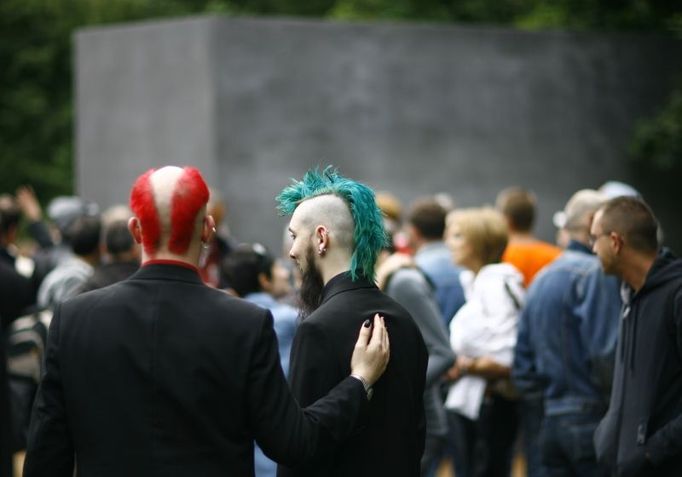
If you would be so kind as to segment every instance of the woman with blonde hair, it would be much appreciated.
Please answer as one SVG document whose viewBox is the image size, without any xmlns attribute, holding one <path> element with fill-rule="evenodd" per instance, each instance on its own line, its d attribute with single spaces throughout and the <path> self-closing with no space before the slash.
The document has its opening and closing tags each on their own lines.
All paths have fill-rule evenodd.
<svg viewBox="0 0 682 477">
<path fill-rule="evenodd" d="M 454 210 L 447 216 L 445 237 L 455 263 L 467 269 L 461 276 L 466 302 L 455 315 L 450 325 L 450 341 L 457 358 L 456 364 L 449 372 L 450 379 L 454 380 L 446 400 L 455 451 L 456 476 L 508 476 L 511 464 L 513 445 L 516 433 L 517 419 L 515 396 L 509 379 L 516 339 L 519 312 L 524 298 L 523 277 L 512 265 L 500 262 L 508 241 L 508 230 L 503 216 L 490 207 Z"/>
</svg>

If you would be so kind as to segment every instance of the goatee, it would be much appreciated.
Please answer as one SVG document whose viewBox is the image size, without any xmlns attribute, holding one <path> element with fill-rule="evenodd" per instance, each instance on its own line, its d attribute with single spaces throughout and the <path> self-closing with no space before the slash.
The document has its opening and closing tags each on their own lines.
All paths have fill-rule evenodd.
<svg viewBox="0 0 682 477">
<path fill-rule="evenodd" d="M 306 253 L 306 270 L 302 270 L 302 278 L 299 301 L 301 320 L 307 317 L 318 308 L 321 302 L 324 285 L 322 276 L 315 263 L 315 257 L 313 247 L 310 247 Z"/>
</svg>

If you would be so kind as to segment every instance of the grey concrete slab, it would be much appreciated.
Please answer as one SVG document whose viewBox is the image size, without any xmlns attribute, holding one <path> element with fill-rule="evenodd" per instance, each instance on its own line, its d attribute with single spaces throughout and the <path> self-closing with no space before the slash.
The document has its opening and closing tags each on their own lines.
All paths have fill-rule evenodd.
<svg viewBox="0 0 682 477">
<path fill-rule="evenodd" d="M 533 188 L 540 200 L 538 235 L 552 240 L 551 215 L 579 188 L 596 187 L 608 179 L 632 180 L 625 165 L 626 150 L 636 120 L 660 107 L 682 69 L 681 41 L 653 36 L 522 32 L 504 29 L 438 25 L 337 23 L 288 19 L 238 19 L 210 17 L 84 30 L 76 35 L 78 192 L 106 205 L 125 199 L 132 179 L 144 169 L 165 164 L 194 164 L 202 169 L 210 183 L 219 188 L 230 206 L 229 222 L 237 239 L 259 241 L 278 251 L 285 220 L 276 217 L 274 197 L 289 181 L 313 165 L 335 164 L 347 175 L 392 192 L 407 202 L 421 195 L 444 191 L 452 194 L 462 206 L 492 203 L 498 190 L 511 184 Z"/>
</svg>

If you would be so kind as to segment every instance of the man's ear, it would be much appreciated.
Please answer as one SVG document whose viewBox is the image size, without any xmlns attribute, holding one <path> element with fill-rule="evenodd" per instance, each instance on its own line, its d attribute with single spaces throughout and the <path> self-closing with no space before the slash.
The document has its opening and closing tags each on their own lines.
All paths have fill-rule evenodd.
<svg viewBox="0 0 682 477">
<path fill-rule="evenodd" d="M 326 249 L 329 244 L 329 232 L 324 225 L 318 225 L 315 229 L 315 241 L 317 246 L 322 249 L 322 248 Z"/>
<path fill-rule="evenodd" d="M 595 214 L 593 211 L 592 213 L 588 213 L 585 220 L 586 220 L 586 224 L 588 231 L 588 235 L 591 228 L 592 224 L 594 220 Z"/>
<path fill-rule="evenodd" d="M 617 233 L 612 231 L 609 235 L 609 239 L 611 243 L 612 248 L 616 254 L 620 253 L 620 251 L 622 251 L 624 244 L 623 238 Z"/>
<path fill-rule="evenodd" d="M 408 239 L 412 245 L 417 245 L 422 242 L 423 236 L 419 230 L 415 226 L 410 223 L 406 223 L 405 229 Z M 446 233 L 444 232 L 443 236 Z"/>
<path fill-rule="evenodd" d="M 270 293 L 271 291 L 271 280 L 269 280 L 266 274 L 262 272 L 258 274 L 258 281 L 260 289 L 266 292 Z"/>
<path fill-rule="evenodd" d="M 317 248 L 319 253 L 325 253 L 329 245 L 329 236 L 328 231 L 324 225 L 318 225 L 315 230 L 315 240 Z"/>
<path fill-rule="evenodd" d="M 128 222 L 128 228 L 133 238 L 137 244 L 142 244 L 142 237 L 141 228 L 138 217 L 131 217 Z"/>
<path fill-rule="evenodd" d="M 214 217 L 210 215 L 206 215 L 203 220 L 202 230 L 201 235 L 201 241 L 205 243 L 209 242 L 212 239 L 216 232 L 215 223 Z"/>
</svg>

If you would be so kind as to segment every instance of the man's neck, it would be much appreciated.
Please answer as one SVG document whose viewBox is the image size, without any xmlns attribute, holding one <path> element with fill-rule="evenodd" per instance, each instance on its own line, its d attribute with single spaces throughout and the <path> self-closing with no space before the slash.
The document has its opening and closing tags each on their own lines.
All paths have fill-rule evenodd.
<svg viewBox="0 0 682 477">
<path fill-rule="evenodd" d="M 166 251 L 160 251 L 152 255 L 148 255 L 143 252 L 142 259 L 142 265 L 143 265 L 150 261 L 156 261 L 179 262 L 189 265 L 194 268 L 198 268 L 198 257 L 194 257 L 193 254 L 181 255 L 176 254 Z"/>
<path fill-rule="evenodd" d="M 656 256 L 654 256 L 631 253 L 622 272 L 622 279 L 637 293 L 644 285 L 648 274 L 655 260 Z"/>
<path fill-rule="evenodd" d="M 338 274 L 349 271 L 351 262 L 351 254 L 337 248 L 328 250 L 323 258 L 319 259 L 317 263 L 325 285 Z"/>
<path fill-rule="evenodd" d="M 123 252 L 111 256 L 111 260 L 110 263 L 126 263 L 135 261 L 139 262 L 139 257 L 136 253 L 131 251 Z"/>
<path fill-rule="evenodd" d="M 589 247 L 589 231 L 584 230 L 580 229 L 582 230 L 569 232 L 569 239 L 573 241 L 578 242 L 586 247 Z"/>
<path fill-rule="evenodd" d="M 331 279 L 340 274 L 348 271 L 351 269 L 347 264 L 346 266 L 342 266 L 326 267 L 322 272 L 322 276 L 324 285 L 326 285 Z"/>
<path fill-rule="evenodd" d="M 418 252 L 430 246 L 436 246 L 442 243 L 442 240 L 436 239 L 432 240 L 423 240 L 414 246 L 415 252 Z"/>
<path fill-rule="evenodd" d="M 527 232 L 511 231 L 510 229 L 509 238 L 509 243 L 526 243 L 537 242 L 537 238 L 535 238 L 531 232 Z"/>
<path fill-rule="evenodd" d="M 81 255 L 74 254 L 77 258 L 84 262 L 93 267 L 96 267 L 100 262 L 100 255 L 97 253 L 93 253 L 95 254 Z"/>
<path fill-rule="evenodd" d="M 581 240 L 573 239 L 571 238 L 565 248 L 567 250 L 592 254 L 592 251 L 590 247 L 588 242 Z"/>
</svg>

